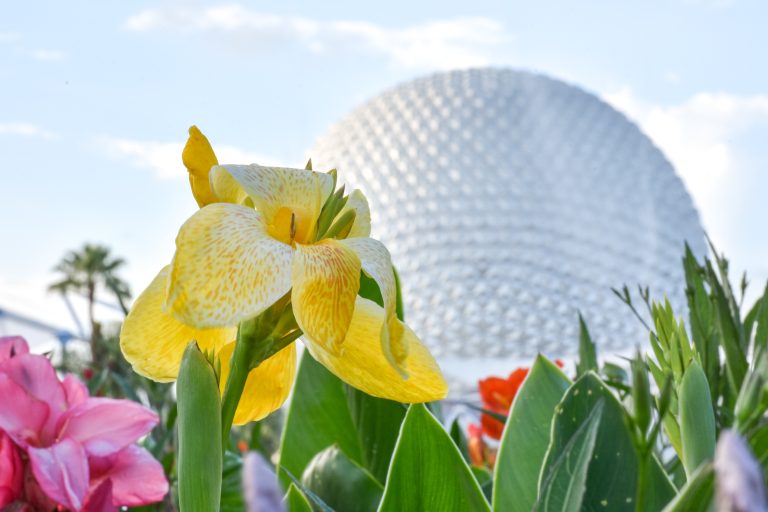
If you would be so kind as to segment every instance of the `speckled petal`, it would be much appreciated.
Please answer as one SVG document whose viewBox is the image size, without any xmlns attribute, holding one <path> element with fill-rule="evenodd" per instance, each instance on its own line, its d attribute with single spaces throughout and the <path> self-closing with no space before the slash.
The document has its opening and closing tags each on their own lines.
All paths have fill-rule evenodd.
<svg viewBox="0 0 768 512">
<path fill-rule="evenodd" d="M 407 354 L 407 346 L 403 341 L 403 331 L 396 317 L 396 297 L 397 293 L 396 284 L 390 253 L 382 243 L 370 238 L 352 238 L 340 242 L 353 250 L 360 258 L 363 270 L 377 282 L 382 295 L 386 321 L 382 320 L 381 331 L 381 343 L 384 354 L 393 366 L 405 376 L 407 369 L 403 367 Z"/>
<path fill-rule="evenodd" d="M 343 343 L 354 310 L 355 298 L 359 289 L 359 282 L 361 265 L 360 260 L 353 250 L 333 239 L 327 239 L 315 244 L 307 245 L 297 244 L 293 263 L 292 276 L 293 286 L 291 298 L 293 310 L 298 324 L 308 338 L 332 352 L 337 352 Z"/>
<path fill-rule="evenodd" d="M 294 381 L 296 372 L 296 344 L 292 343 L 262 363 L 249 373 L 242 396 L 237 408 L 234 418 L 234 425 L 242 425 L 251 421 L 260 420 L 279 408 L 287 399 Z M 234 342 L 224 346 L 219 353 L 221 364 L 220 389 L 223 394 L 228 376 L 231 357 L 235 346 Z"/>
<path fill-rule="evenodd" d="M 203 350 L 217 349 L 236 338 L 236 327 L 206 329 L 196 329 L 183 324 L 163 310 L 163 306 L 170 267 L 166 266 L 158 274 L 143 293 L 137 298 L 122 327 L 120 338 L 120 344 L 123 355 L 137 373 L 154 380 L 162 382 L 172 381 L 176 379 L 184 349 L 190 341 L 195 340 Z"/>
<path fill-rule="evenodd" d="M 216 166 L 212 168 L 209 176 L 211 189 L 219 202 L 227 202 L 237 204 L 241 204 L 245 203 L 249 196 L 245 191 L 225 168 L 221 166 Z"/>
<path fill-rule="evenodd" d="M 349 328 L 345 342 L 339 354 L 329 353 L 324 347 L 305 338 L 305 343 L 311 354 L 323 365 L 347 383 L 371 395 L 406 403 L 417 403 L 443 399 L 447 393 L 447 385 L 436 362 L 427 349 L 407 326 L 402 324 L 404 341 L 409 347 L 406 363 L 409 370 L 409 378 L 403 378 L 392 366 L 382 352 L 380 341 L 380 328 L 385 315 L 384 310 L 372 301 L 358 297 L 353 318 Z"/>
<path fill-rule="evenodd" d="M 250 196 L 256 209 L 263 214 L 267 221 L 273 219 L 281 208 L 287 208 L 295 214 L 297 224 L 313 231 L 322 206 L 332 191 L 334 179 L 328 174 L 301 169 L 266 167 L 255 164 L 249 165 L 228 165 L 222 166 Z M 312 233 L 297 234 L 297 240 L 309 241 Z"/>
<path fill-rule="evenodd" d="M 347 238 L 366 237 L 370 236 L 371 230 L 371 215 L 368 202 L 366 196 L 358 189 L 354 189 L 347 197 L 347 202 L 344 207 L 337 216 L 337 219 L 347 211 L 352 210 L 356 212 L 355 220 Z"/>
<path fill-rule="evenodd" d="M 182 226 L 176 240 L 176 251 L 172 265 L 166 306 L 176 318 L 186 324 L 199 328 L 232 326 L 257 315 L 289 291 L 291 287 L 291 263 L 293 251 L 291 247 L 268 236 L 259 213 L 249 207 L 225 203 L 215 203 L 200 209 Z"/>
<path fill-rule="evenodd" d="M 211 167 L 218 165 L 218 161 L 208 140 L 196 126 L 189 127 L 189 137 L 182 154 L 182 161 L 188 170 L 191 189 L 197 203 L 201 207 L 218 201 L 211 188 L 209 181 L 209 174 Z"/>
</svg>

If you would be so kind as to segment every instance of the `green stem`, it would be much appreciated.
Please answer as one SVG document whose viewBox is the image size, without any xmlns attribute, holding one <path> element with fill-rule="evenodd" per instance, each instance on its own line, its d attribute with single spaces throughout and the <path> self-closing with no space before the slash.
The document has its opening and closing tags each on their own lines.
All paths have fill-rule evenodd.
<svg viewBox="0 0 768 512">
<path fill-rule="evenodd" d="M 646 492 L 650 470 L 650 463 L 649 465 L 651 454 L 650 449 L 647 447 L 639 453 L 638 482 L 636 492 L 636 506 L 635 510 L 638 512 L 644 512 L 646 508 Z"/>
<path fill-rule="evenodd" d="M 276 318 L 275 309 L 279 311 L 286 306 L 282 304 L 277 304 L 258 317 L 242 322 L 238 328 L 237 339 L 230 363 L 230 369 L 222 399 L 221 409 L 222 419 L 222 444 L 225 451 L 229 444 L 229 435 L 237 408 L 245 386 L 249 373 L 263 361 L 297 339 L 301 333 L 290 310 L 280 312 Z"/>
<path fill-rule="evenodd" d="M 249 372 L 255 348 L 253 343 L 243 342 L 239 334 L 230 363 L 230 370 L 222 399 L 222 444 L 225 451 L 229 443 L 229 434 L 237 407 L 244 389 Z"/>
</svg>

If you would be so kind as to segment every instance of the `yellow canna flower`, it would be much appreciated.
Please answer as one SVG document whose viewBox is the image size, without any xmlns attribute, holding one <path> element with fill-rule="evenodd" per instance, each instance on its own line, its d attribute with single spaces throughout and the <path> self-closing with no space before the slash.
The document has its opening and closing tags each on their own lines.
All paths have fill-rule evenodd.
<svg viewBox="0 0 768 512">
<path fill-rule="evenodd" d="M 408 403 L 443 399 L 448 389 L 436 362 L 417 336 L 395 316 L 396 286 L 389 253 L 382 243 L 370 238 L 370 214 L 365 196 L 355 189 L 332 220 L 322 216 L 323 206 L 341 198 L 341 192 L 334 193 L 335 176 L 303 169 L 219 164 L 207 138 L 194 126 L 183 154 L 193 193 L 201 208 L 182 225 L 176 240 L 176 252 L 171 265 L 163 269 L 135 303 L 121 331 L 121 347 L 126 358 L 138 373 L 159 381 L 175 380 L 185 345 L 194 338 L 203 350 L 215 350 L 222 360 L 221 390 L 227 378 L 237 325 L 256 316 L 288 295 L 295 320 L 303 333 L 302 340 L 312 356 L 347 383 L 372 395 Z M 250 371 L 234 420 L 235 425 L 262 418 L 279 407 L 288 396 L 296 371 L 295 345 L 291 343 Z M 384 308 L 358 295 L 361 270 L 375 280 L 382 294 Z"/>
</svg>

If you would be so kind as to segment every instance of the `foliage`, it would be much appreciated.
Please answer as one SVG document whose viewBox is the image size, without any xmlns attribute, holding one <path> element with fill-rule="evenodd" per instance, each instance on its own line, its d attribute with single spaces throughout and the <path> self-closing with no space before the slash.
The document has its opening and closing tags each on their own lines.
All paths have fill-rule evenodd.
<svg viewBox="0 0 768 512">
<path fill-rule="evenodd" d="M 649 289 L 638 288 L 644 307 L 638 307 L 627 287 L 614 291 L 648 329 L 649 350 L 624 361 L 606 361 L 598 351 L 584 319 L 579 316 L 579 356 L 572 379 L 545 356 L 538 356 L 530 369 L 514 371 L 508 379 L 485 379 L 483 390 L 485 422 L 495 428 L 473 429 L 467 439 L 456 420 L 448 431 L 443 427 L 439 404 L 404 404 L 370 395 L 342 381 L 335 370 L 305 351 L 301 358 L 284 424 L 278 414 L 229 431 L 239 394 L 225 392 L 220 414 L 218 399 L 223 365 L 214 351 L 187 350 L 179 380 L 180 420 L 168 386 L 136 376 L 118 355 L 116 339 L 96 330 L 92 344 L 100 366 L 88 382 L 92 394 L 126 397 L 159 410 L 162 422 L 144 444 L 162 462 L 176 491 L 161 507 L 173 509 L 180 498 L 188 511 L 210 500 L 202 509 L 244 510 L 241 451 L 258 450 L 272 463 L 284 497 L 283 504 L 288 511 L 418 510 L 573 511 L 583 510 L 656 511 L 705 510 L 711 507 L 724 479 L 714 456 L 723 432 L 731 430 L 746 441 L 747 458 L 765 474 L 768 463 L 768 289 L 751 307 L 743 308 L 746 280 L 737 291 L 728 280 L 728 261 L 717 255 L 700 263 L 687 247 L 683 261 L 689 317 L 680 318 L 667 300 L 652 301 Z M 286 298 L 273 313 L 240 324 L 238 345 L 251 352 L 241 377 L 259 366 L 278 346 L 260 344 L 260 328 L 276 329 L 289 305 Z M 385 296 L 374 278 L 360 271 L 360 297 L 384 306 Z M 501 436 L 497 457 L 477 456 L 480 444 L 489 435 Z M 57 284 L 56 289 L 79 289 L 74 283 L 87 283 L 106 273 L 101 271 Z M 203 433 L 203 424 L 209 432 L 223 431 L 223 447 L 205 444 L 217 436 Z M 396 317 L 403 319 L 402 302 L 397 284 Z M 289 344 L 300 334 L 291 314 L 292 333 Z M 177 422 L 179 458 L 173 446 Z"/>
</svg>

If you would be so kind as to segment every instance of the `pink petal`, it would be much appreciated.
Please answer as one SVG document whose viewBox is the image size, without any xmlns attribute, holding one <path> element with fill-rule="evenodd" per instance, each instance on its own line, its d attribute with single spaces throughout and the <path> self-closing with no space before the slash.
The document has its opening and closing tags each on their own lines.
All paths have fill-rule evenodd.
<svg viewBox="0 0 768 512">
<path fill-rule="evenodd" d="M 104 457 L 117 452 L 132 443 L 152 429 L 159 421 L 158 416 L 150 410 L 132 401 L 103 398 L 90 398 L 66 412 L 62 418 L 63 427 L 60 431 L 59 438 L 70 438 L 79 442 L 91 456 Z"/>
<path fill-rule="evenodd" d="M 62 381 L 62 385 L 65 391 L 66 401 L 70 408 L 84 402 L 89 398 L 89 394 L 87 386 L 75 376 L 72 374 L 67 374 Z"/>
<path fill-rule="evenodd" d="M 16 443 L 24 448 L 31 442 L 39 444 L 43 428 L 49 416 L 49 406 L 45 403 L 38 400 L 29 395 L 22 387 L 17 384 L 6 374 L 0 372 L 0 397 L 2 397 L 2 405 L 0 405 L 0 429 L 6 432 Z"/>
<path fill-rule="evenodd" d="M 23 485 L 24 468 L 19 450 L 9 437 L 0 429 L 0 510 L 14 501 L 20 496 Z"/>
<path fill-rule="evenodd" d="M 116 505 L 134 507 L 162 501 L 163 497 L 167 494 L 169 487 L 162 466 L 148 451 L 135 445 L 130 445 L 117 454 L 110 469 L 105 473 L 104 478 L 109 479 L 112 483 L 113 503 Z"/>
<path fill-rule="evenodd" d="M 21 354 L 0 363 L 0 373 L 4 373 L 20 386 L 26 390 L 29 395 L 48 404 L 50 411 L 44 431 L 45 442 L 52 442 L 56 423 L 61 415 L 67 407 L 64 389 L 50 361 L 45 356 L 30 354 Z"/>
<path fill-rule="evenodd" d="M 20 336 L 6 336 L 4 337 L 0 337 L 0 362 L 10 358 L 13 355 L 19 355 L 29 353 L 29 348 L 25 339 Z"/>
<path fill-rule="evenodd" d="M 83 512 L 111 512 L 117 510 L 117 508 L 113 503 L 112 483 L 108 480 L 104 480 L 88 496 Z"/>
<path fill-rule="evenodd" d="M 27 450 L 35 478 L 42 489 L 50 498 L 71 509 L 80 510 L 83 504 L 89 485 L 89 473 L 87 456 L 83 447 L 73 440 L 66 439 L 47 448 L 31 448 Z"/>
</svg>

